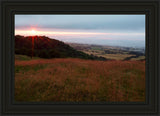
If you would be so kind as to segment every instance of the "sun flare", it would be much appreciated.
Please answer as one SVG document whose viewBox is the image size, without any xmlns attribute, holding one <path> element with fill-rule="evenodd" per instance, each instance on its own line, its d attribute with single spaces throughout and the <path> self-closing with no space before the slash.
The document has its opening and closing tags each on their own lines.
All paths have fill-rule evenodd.
<svg viewBox="0 0 160 116">
<path fill-rule="evenodd" d="M 32 29 L 30 33 L 33 35 L 37 35 L 39 33 L 37 31 L 33 30 Z"/>
</svg>

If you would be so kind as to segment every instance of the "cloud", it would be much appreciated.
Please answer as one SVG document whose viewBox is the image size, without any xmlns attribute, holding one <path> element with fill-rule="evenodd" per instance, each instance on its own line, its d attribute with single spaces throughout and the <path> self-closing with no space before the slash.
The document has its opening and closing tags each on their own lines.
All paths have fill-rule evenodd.
<svg viewBox="0 0 160 116">
<path fill-rule="evenodd" d="M 145 15 L 15 15 L 15 24 L 16 28 L 24 28 L 24 27 L 28 28 L 34 26 L 34 27 L 45 28 L 68 29 L 76 29 L 91 30 L 89 29 L 96 30 L 100 29 L 103 30 L 143 30 L 145 27 Z"/>
</svg>

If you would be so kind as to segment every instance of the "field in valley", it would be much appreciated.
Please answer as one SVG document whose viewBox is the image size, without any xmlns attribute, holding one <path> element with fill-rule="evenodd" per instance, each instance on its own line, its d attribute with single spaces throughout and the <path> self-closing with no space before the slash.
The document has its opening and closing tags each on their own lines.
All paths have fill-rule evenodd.
<svg viewBox="0 0 160 116">
<path fill-rule="evenodd" d="M 107 59 L 114 60 L 145 60 L 145 52 L 144 48 L 138 48 L 124 47 L 116 46 L 99 45 L 82 44 L 76 43 L 68 43 L 69 45 L 77 50 L 78 50 L 91 55 L 91 54 L 96 56 L 103 57 Z"/>
<path fill-rule="evenodd" d="M 125 61 L 119 60 L 101 61 L 95 60 L 87 60 L 75 58 L 57 58 L 51 59 L 35 58 L 31 59 L 30 57 L 23 55 L 15 55 L 15 101 L 28 101 L 32 102 L 33 101 L 130 101 L 134 102 L 139 101 L 145 101 L 145 61 L 133 61 L 129 60 Z"/>
</svg>

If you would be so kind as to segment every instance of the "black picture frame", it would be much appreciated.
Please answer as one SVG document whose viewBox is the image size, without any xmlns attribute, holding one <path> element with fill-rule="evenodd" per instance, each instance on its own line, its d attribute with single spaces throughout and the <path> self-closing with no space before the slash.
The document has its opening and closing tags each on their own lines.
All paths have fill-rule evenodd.
<svg viewBox="0 0 160 116">
<path fill-rule="evenodd" d="M 160 23 L 159 25 L 160 13 L 160 0 L 18 0 L 20 1 L 12 0 L 1 0 L 0 4 L 1 6 L 1 20 L 0 24 L 1 29 L 0 33 L 1 37 L 0 42 L 0 72 L 1 76 L 0 81 L 0 93 L 1 97 L 0 102 L 1 107 L 0 114 L 3 115 L 144 115 L 156 115 L 156 116 L 160 115 L 160 111 L 159 106 L 160 102 L 159 97 L 160 92 L 159 86 L 160 82 L 159 75 L 160 70 L 159 69 L 160 64 L 159 59 L 160 46 L 159 35 L 159 31 Z M 122 103 L 118 102 L 110 103 L 86 103 L 88 104 L 80 103 L 39 103 L 16 103 L 13 98 L 14 92 L 14 29 L 14 14 L 145 14 L 146 16 L 146 101 L 143 103 L 132 103 L 128 102 Z"/>
</svg>

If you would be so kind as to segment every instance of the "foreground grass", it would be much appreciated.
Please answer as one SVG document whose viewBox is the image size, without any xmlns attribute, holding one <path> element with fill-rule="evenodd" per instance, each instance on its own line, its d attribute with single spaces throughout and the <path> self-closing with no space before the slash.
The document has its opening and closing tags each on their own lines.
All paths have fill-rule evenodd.
<svg viewBox="0 0 160 116">
<path fill-rule="evenodd" d="M 86 60 L 69 58 L 67 59 L 51 59 L 47 60 L 43 59 L 37 59 L 22 61 L 24 60 L 15 60 L 15 100 L 18 101 L 145 101 L 145 61 L 98 61 Z"/>
</svg>

